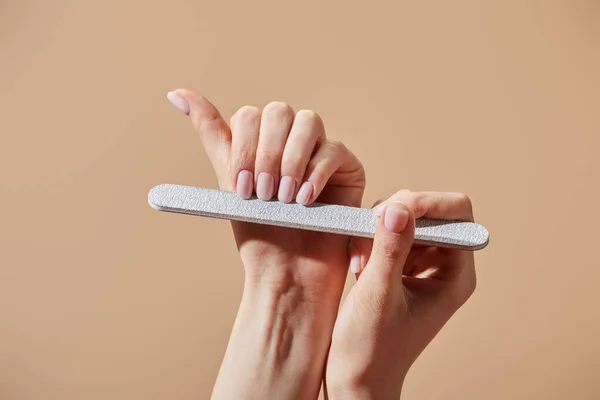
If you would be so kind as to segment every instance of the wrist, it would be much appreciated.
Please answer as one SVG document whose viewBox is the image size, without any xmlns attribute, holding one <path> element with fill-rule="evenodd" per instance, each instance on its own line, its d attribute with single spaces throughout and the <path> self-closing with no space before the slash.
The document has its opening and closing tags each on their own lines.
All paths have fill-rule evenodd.
<svg viewBox="0 0 600 400">
<path fill-rule="evenodd" d="M 338 304 L 328 299 L 318 299 L 298 285 L 285 285 L 262 282 L 247 281 L 231 336 L 215 388 L 214 397 L 247 397 L 249 393 L 255 393 L 257 398 L 306 398 L 316 398 L 320 389 L 326 357 L 337 312 Z M 231 392 L 235 386 L 235 393 Z"/>
<path fill-rule="evenodd" d="M 259 263 L 244 262 L 245 275 L 244 294 L 250 300 L 255 299 L 257 294 L 270 294 L 274 301 L 278 302 L 283 299 L 287 301 L 294 299 L 295 305 L 309 306 L 307 305 L 334 306 L 337 310 L 346 281 L 348 270 L 345 264 L 343 268 L 329 263 L 313 261 L 305 262 L 291 261 L 287 259 L 273 259 Z"/>
<path fill-rule="evenodd" d="M 364 354 L 360 356 L 361 351 L 368 347 L 367 340 L 363 345 L 358 347 L 354 346 L 346 347 L 341 353 L 339 348 L 335 349 L 336 339 L 334 334 L 334 342 L 329 354 L 325 379 L 325 386 L 330 400 L 342 399 L 399 399 L 409 367 L 400 366 L 397 362 L 402 357 L 391 349 L 384 354 Z M 393 362 L 380 362 L 386 359 Z"/>
<path fill-rule="evenodd" d="M 335 400 L 339 399 L 350 400 L 370 400 L 391 399 L 395 400 L 400 399 L 404 380 L 405 374 L 399 382 L 395 385 L 391 387 L 383 382 L 348 382 L 350 381 L 332 383 L 328 378 L 325 383 L 325 388 L 328 400 Z"/>
<path fill-rule="evenodd" d="M 247 334 L 250 329 L 257 345 L 264 350 L 266 357 L 273 356 L 274 365 L 293 365 L 298 368 L 302 367 L 309 368 L 308 364 L 314 364 L 320 354 L 324 360 L 328 350 L 339 304 L 339 300 L 327 296 L 319 297 L 299 285 L 289 285 L 283 286 L 246 283 L 240 306 L 232 334 L 240 337 Z M 323 366 L 317 362 L 319 369 Z"/>
</svg>

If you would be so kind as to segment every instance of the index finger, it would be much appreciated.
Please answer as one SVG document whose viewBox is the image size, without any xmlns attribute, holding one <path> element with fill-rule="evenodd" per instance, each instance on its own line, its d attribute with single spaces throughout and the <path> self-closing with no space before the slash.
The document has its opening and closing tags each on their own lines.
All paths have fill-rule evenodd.
<svg viewBox="0 0 600 400">
<path fill-rule="evenodd" d="M 375 210 L 381 210 L 388 203 L 392 201 L 398 201 L 404 204 L 410 208 L 416 218 L 426 218 L 457 221 L 474 222 L 473 209 L 472 203 L 470 199 L 466 194 L 454 192 L 435 192 L 431 191 L 419 192 L 412 192 L 408 190 L 401 190 L 377 206 Z"/>
</svg>

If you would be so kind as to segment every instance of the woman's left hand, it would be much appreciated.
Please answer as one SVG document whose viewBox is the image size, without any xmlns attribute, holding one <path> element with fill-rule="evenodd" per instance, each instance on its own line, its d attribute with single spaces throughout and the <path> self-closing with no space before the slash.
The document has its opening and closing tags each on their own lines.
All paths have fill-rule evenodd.
<svg viewBox="0 0 600 400">
<path fill-rule="evenodd" d="M 345 236 L 233 221 L 232 226 L 246 274 L 244 294 L 225 358 L 215 389 L 215 396 L 222 394 L 233 397 L 231 381 L 235 381 L 239 399 L 253 393 L 260 398 L 316 397 L 319 390 L 332 332 L 349 266 L 349 238 Z M 189 116 L 211 162 L 222 190 L 235 191 L 242 197 L 247 198 L 256 193 L 259 198 L 266 201 L 276 197 L 283 202 L 296 201 L 306 206 L 316 201 L 360 207 L 365 185 L 365 174 L 361 163 L 344 145 L 327 139 L 323 122 L 315 112 L 308 110 L 294 112 L 290 106 L 280 102 L 272 102 L 262 109 L 246 106 L 239 109 L 227 124 L 213 105 L 203 97 L 187 90 L 180 89 L 170 93 L 169 98 L 174 105 Z M 240 384 L 240 376 L 248 383 L 247 388 Z M 265 387 L 262 395 L 257 382 Z"/>
</svg>

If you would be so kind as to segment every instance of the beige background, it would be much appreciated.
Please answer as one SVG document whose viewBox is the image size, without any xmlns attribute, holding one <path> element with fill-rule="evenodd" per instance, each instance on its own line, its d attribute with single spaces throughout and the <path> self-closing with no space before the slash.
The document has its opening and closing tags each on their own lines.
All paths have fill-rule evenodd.
<svg viewBox="0 0 600 400">
<path fill-rule="evenodd" d="M 364 162 L 369 180 L 364 206 L 401 188 L 464 191 L 474 199 L 477 217 L 493 233 L 490 247 L 477 254 L 479 286 L 474 296 L 432 343 L 407 377 L 405 399 L 600 399 L 600 334 L 598 249 L 600 150 L 600 3 L 594 0 L 562 1 L 505 0 L 449 2 L 369 1 L 153 1 L 3 0 L 0 4 L 0 399 L 196 399 L 209 397 L 240 297 L 243 275 L 227 222 L 156 212 L 147 205 L 146 193 L 153 185 L 166 182 L 216 187 L 209 165 L 187 119 L 172 108 L 165 98 L 166 91 L 179 87 L 194 89 L 213 100 L 227 118 L 242 104 L 264 105 L 271 100 L 284 100 L 296 108 L 313 108 L 323 116 L 330 136 L 343 140 Z"/>
</svg>

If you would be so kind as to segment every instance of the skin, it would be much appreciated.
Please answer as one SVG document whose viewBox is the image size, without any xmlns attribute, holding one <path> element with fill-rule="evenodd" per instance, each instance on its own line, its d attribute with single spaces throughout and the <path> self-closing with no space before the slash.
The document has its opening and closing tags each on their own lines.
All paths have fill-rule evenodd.
<svg viewBox="0 0 600 400">
<path fill-rule="evenodd" d="M 244 398 L 313 399 L 318 396 L 334 324 L 347 273 L 349 237 L 244 223 L 232 222 L 234 235 L 245 270 L 245 286 L 240 307 L 213 393 L 213 398 Z M 240 171 L 249 170 L 253 173 L 255 187 L 261 172 L 272 174 L 277 187 L 281 176 L 293 176 L 297 181 L 295 195 L 303 182 L 311 182 L 315 189 L 309 202 L 319 201 L 354 206 L 360 206 L 365 184 L 365 174 L 361 163 L 340 143 L 327 140 L 321 117 L 312 111 L 302 110 L 296 113 L 286 104 L 274 102 L 261 109 L 247 105 L 236 112 L 228 125 L 210 102 L 201 96 L 186 90 L 177 90 L 176 94 L 189 105 L 189 116 L 215 171 L 221 190 L 236 191 Z"/>
<path fill-rule="evenodd" d="M 475 290 L 476 280 L 473 252 L 443 249 L 434 247 L 413 247 L 415 219 L 423 217 L 452 220 L 473 221 L 471 202 L 465 195 L 454 193 L 413 193 L 402 190 L 382 204 L 382 214 L 374 241 L 357 239 L 353 246 L 370 254 L 366 257 L 358 250 L 361 261 L 357 283 L 352 287 L 336 321 L 326 372 L 326 385 L 329 398 L 360 399 L 399 399 L 404 379 L 411 365 L 455 312 L 462 306 Z M 384 221 L 393 215 L 395 220 L 404 218 L 407 226 L 403 229 L 387 229 Z M 362 260 L 368 260 L 363 268 Z"/>
<path fill-rule="evenodd" d="M 328 398 L 386 399 L 399 398 L 406 373 L 416 358 L 451 316 L 471 294 L 475 286 L 473 253 L 432 248 L 414 248 L 414 218 L 425 217 L 473 221 L 470 201 L 466 196 L 453 193 L 415 193 L 401 191 L 379 205 L 380 220 L 375 240 L 353 239 L 345 236 L 236 222 L 231 224 L 245 271 L 244 293 L 223 362 L 213 390 L 213 399 L 247 398 L 316 399 L 323 382 Z M 327 139 L 321 118 L 311 110 L 294 111 L 285 103 L 273 102 L 262 108 L 246 106 L 237 111 L 228 125 L 207 98 L 180 88 L 168 95 L 174 105 L 188 115 L 212 164 L 221 189 L 235 191 L 243 198 L 254 192 L 264 200 L 278 197 L 282 202 L 294 200 L 306 205 L 315 201 L 360 207 L 365 185 L 365 173 L 360 161 L 341 143 Z M 337 315 L 349 264 L 359 279 Z M 293 192 L 285 191 L 285 181 L 293 183 Z M 311 190 L 300 190 L 303 184 Z"/>
</svg>

